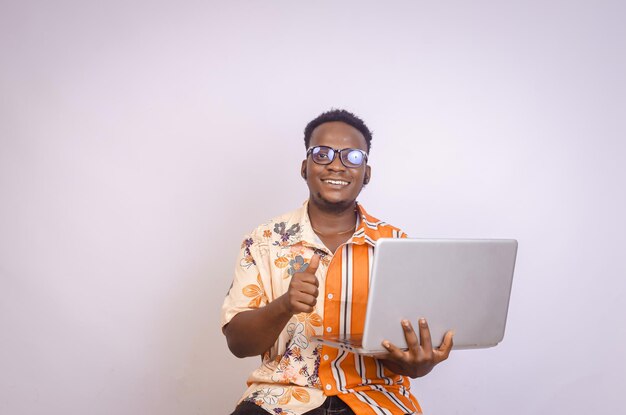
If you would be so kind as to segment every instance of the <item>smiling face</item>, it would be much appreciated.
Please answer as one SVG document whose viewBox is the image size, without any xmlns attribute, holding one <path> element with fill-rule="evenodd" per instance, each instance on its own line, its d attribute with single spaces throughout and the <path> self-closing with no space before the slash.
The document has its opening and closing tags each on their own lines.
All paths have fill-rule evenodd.
<svg viewBox="0 0 626 415">
<path fill-rule="evenodd" d="M 327 165 L 316 164 L 310 156 L 302 162 L 302 177 L 306 179 L 310 194 L 310 203 L 313 203 L 323 211 L 340 212 L 352 208 L 364 184 L 369 181 L 371 168 L 365 164 L 357 168 L 349 168 L 344 166 L 337 155 L 332 163 Z M 357 129 L 343 122 L 328 122 L 318 126 L 311 135 L 310 146 L 326 146 L 339 150 L 349 148 L 360 149 L 367 152 L 367 146 L 365 138 Z"/>
</svg>

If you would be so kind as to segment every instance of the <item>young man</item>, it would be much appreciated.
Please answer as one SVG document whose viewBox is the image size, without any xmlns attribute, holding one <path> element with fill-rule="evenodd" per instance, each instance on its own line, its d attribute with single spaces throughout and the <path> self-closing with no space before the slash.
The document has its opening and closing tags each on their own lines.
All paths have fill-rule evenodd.
<svg viewBox="0 0 626 415">
<path fill-rule="evenodd" d="M 440 348 L 433 349 L 426 320 L 419 321 L 419 339 L 409 321 L 389 322 L 403 325 L 409 350 L 404 351 L 384 340 L 383 345 L 390 353 L 383 359 L 357 355 L 312 342 L 311 337 L 325 332 L 336 334 L 362 333 L 369 285 L 369 271 L 374 252 L 374 244 L 377 238 L 406 236 L 402 231 L 369 215 L 356 200 L 363 186 L 371 180 L 371 167 L 366 163 L 373 135 L 361 119 L 344 110 L 333 110 L 322 114 L 309 123 L 305 129 L 306 159 L 302 162 L 301 175 L 306 181 L 310 193 L 308 201 L 300 208 L 258 227 L 244 240 L 233 284 L 223 304 L 222 325 L 230 350 L 238 357 L 262 355 L 262 365 L 249 376 L 247 389 L 233 415 L 260 414 L 372 414 L 389 415 L 422 413 L 418 403 L 410 391 L 410 379 L 426 375 L 434 366 L 447 358 L 452 347 L 452 333 L 447 333 Z"/>
</svg>

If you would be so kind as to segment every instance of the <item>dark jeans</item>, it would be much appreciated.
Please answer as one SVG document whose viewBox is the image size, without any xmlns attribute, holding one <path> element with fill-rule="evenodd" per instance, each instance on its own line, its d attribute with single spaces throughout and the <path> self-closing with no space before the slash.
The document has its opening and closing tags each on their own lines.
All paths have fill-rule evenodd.
<svg viewBox="0 0 626 415">
<path fill-rule="evenodd" d="M 319 407 L 305 413 L 304 415 L 356 415 L 342 400 L 335 396 L 333 396 L 326 399 L 322 406 Z M 237 406 L 235 410 L 231 415 L 267 415 L 270 413 L 259 406 L 251 402 L 242 402 Z"/>
</svg>

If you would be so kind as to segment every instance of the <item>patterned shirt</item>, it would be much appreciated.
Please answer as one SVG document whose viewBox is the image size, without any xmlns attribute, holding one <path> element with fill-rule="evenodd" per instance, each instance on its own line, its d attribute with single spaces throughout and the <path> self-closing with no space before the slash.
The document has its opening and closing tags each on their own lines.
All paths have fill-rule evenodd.
<svg viewBox="0 0 626 415">
<path fill-rule="evenodd" d="M 314 312 L 294 315 L 285 326 L 274 345 L 262 355 L 262 365 L 251 373 L 247 381 L 248 387 L 241 400 L 254 402 L 272 414 L 300 415 L 322 405 L 327 396 L 337 395 L 358 414 L 395 415 L 421 413 L 420 405 L 410 391 L 410 379 L 387 370 L 380 361 L 372 357 L 362 356 L 316 343 L 310 338 L 324 332 L 336 334 L 359 334 L 363 332 L 369 284 L 375 241 L 380 238 L 407 237 L 402 231 L 371 216 L 357 203 L 358 225 L 353 236 L 334 253 L 327 249 L 312 229 L 306 203 L 302 207 L 260 226 L 244 239 L 236 268 L 234 281 L 222 307 L 222 327 L 240 312 L 262 307 L 287 292 L 292 275 L 307 268 L 311 258 L 316 252 L 322 256 L 316 275 L 319 281 L 319 294 Z"/>
</svg>

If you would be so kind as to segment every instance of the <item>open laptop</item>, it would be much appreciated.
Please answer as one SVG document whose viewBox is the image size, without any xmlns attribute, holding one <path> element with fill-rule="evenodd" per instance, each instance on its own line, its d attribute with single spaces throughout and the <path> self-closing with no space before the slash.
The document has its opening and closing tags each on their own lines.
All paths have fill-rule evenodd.
<svg viewBox="0 0 626 415">
<path fill-rule="evenodd" d="M 414 329 L 418 332 L 417 320 L 422 317 L 426 318 L 430 329 L 433 348 L 438 348 L 446 331 L 454 330 L 454 349 L 486 348 L 494 346 L 503 340 L 517 249 L 517 241 L 500 239 L 379 239 L 376 244 L 370 284 L 367 308 L 363 333 L 340 336 L 316 336 L 314 340 L 330 346 L 365 355 L 382 355 L 387 353 L 381 344 L 385 339 L 402 348 L 407 348 L 401 321 L 408 318 L 413 324 Z"/>
</svg>

